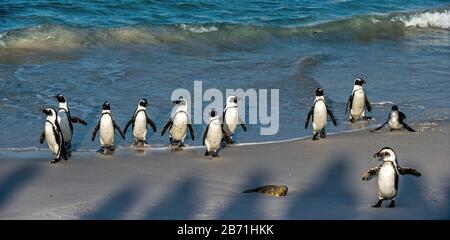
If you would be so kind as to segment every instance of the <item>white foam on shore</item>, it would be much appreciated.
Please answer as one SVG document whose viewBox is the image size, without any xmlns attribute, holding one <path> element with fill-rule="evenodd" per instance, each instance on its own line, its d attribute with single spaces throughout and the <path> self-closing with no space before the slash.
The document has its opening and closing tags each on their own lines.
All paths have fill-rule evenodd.
<svg viewBox="0 0 450 240">
<path fill-rule="evenodd" d="M 426 12 L 405 17 L 397 17 L 392 20 L 399 20 L 404 23 L 405 27 L 416 28 L 428 28 L 426 27 L 439 28 L 449 30 L 450 30 L 450 11 L 446 10 L 442 12 Z"/>
</svg>

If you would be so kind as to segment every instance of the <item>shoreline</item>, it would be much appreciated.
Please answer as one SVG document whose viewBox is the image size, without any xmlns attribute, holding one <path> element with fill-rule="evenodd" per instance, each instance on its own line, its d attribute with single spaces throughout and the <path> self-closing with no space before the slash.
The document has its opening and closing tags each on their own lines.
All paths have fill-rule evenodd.
<svg viewBox="0 0 450 240">
<path fill-rule="evenodd" d="M 447 174 L 450 170 L 448 145 L 449 141 L 450 123 L 444 120 L 436 125 L 424 126 L 421 132 L 411 133 L 402 131 L 394 132 L 384 129 L 379 132 L 359 131 L 330 135 L 325 139 L 314 142 L 310 138 L 285 142 L 227 147 L 220 152 L 218 159 L 205 158 L 203 149 L 195 148 L 177 152 L 149 150 L 141 154 L 130 151 L 117 151 L 111 157 L 89 152 L 73 152 L 70 161 L 50 165 L 50 153 L 43 152 L 0 153 L 0 219 L 449 219 L 450 178 Z M 376 178 L 368 182 L 361 181 L 362 171 L 380 164 L 371 156 L 383 146 L 390 146 L 395 149 L 401 166 L 418 168 L 423 177 L 400 176 L 399 191 L 395 209 L 373 209 L 369 206 L 377 200 Z M 278 198 L 257 194 L 242 194 L 243 190 L 269 184 L 285 184 L 290 189 L 286 197 Z M 414 124 L 418 131 L 421 125 Z"/>
</svg>

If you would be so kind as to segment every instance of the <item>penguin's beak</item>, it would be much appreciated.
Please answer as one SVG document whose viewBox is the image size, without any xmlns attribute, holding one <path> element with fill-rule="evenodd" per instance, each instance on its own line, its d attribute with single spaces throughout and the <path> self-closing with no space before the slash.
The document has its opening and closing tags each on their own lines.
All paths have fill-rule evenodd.
<svg viewBox="0 0 450 240">
<path fill-rule="evenodd" d="M 382 155 L 379 151 L 378 153 L 376 153 L 372 156 L 375 158 L 380 158 L 379 161 L 382 157 Z"/>
<path fill-rule="evenodd" d="M 179 100 L 175 100 L 174 102 L 173 100 L 173 104 L 178 104 L 182 101 Z"/>
<path fill-rule="evenodd" d="M 41 108 L 43 109 L 39 109 L 39 112 L 44 113 L 45 111 L 45 109 Z"/>
</svg>

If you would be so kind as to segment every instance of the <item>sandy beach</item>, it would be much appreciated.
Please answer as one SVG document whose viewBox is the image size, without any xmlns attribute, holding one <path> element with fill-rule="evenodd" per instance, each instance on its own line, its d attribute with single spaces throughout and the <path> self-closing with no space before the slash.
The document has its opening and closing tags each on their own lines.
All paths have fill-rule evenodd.
<svg viewBox="0 0 450 240">
<path fill-rule="evenodd" d="M 53 157 L 48 151 L 0 152 L 0 219 L 7 219 L 450 219 L 450 177 L 449 144 L 450 122 L 433 122 L 412 124 L 419 132 L 391 132 L 386 129 L 373 134 L 366 130 L 330 135 L 326 139 L 316 142 L 306 139 L 264 144 L 227 147 L 221 151 L 218 159 L 204 158 L 204 148 L 197 147 L 178 152 L 171 152 L 165 149 L 150 149 L 143 153 L 137 153 L 131 148 L 117 150 L 113 156 L 103 156 L 94 152 L 73 152 L 70 161 L 52 165 L 48 161 Z M 374 209 L 369 206 L 377 201 L 376 178 L 367 183 L 360 180 L 363 171 L 380 163 L 371 156 L 384 146 L 389 146 L 396 150 L 401 166 L 413 167 L 421 171 L 423 177 L 401 176 L 395 209 L 384 208 Z M 243 190 L 269 184 L 286 184 L 289 188 L 288 196 L 278 198 L 257 194 L 243 194 Z"/>
</svg>

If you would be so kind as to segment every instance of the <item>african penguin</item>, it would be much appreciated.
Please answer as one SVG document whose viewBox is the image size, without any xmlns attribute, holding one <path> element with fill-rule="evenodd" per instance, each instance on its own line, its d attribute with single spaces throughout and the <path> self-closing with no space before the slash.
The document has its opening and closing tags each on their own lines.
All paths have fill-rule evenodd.
<svg viewBox="0 0 450 240">
<path fill-rule="evenodd" d="M 59 106 L 58 115 L 58 122 L 61 128 L 62 133 L 64 138 L 64 141 L 66 149 L 70 149 L 73 132 L 73 124 L 71 123 L 79 123 L 86 126 L 87 124 L 84 120 L 78 117 L 71 116 L 70 112 L 66 98 L 61 93 L 53 97 L 58 101 Z"/>
<path fill-rule="evenodd" d="M 392 209 L 395 205 L 395 198 L 397 194 L 398 190 L 398 184 L 399 174 L 403 175 L 408 174 L 413 175 L 418 177 L 422 174 L 416 170 L 412 168 L 398 166 L 398 162 L 395 153 L 393 149 L 388 147 L 383 147 L 380 151 L 376 153 L 373 157 L 383 161 L 383 162 L 380 166 L 369 169 L 363 174 L 362 180 L 367 181 L 374 177 L 374 176 L 378 176 L 378 193 L 379 199 L 377 203 L 371 206 L 376 208 L 380 207 L 383 200 L 391 200 L 390 205 L 387 206 Z"/>
<path fill-rule="evenodd" d="M 218 152 L 219 148 L 220 148 L 223 136 L 223 131 L 222 124 L 219 117 L 217 114 L 215 109 L 210 110 L 210 119 L 206 129 L 203 136 L 203 139 L 202 144 L 207 147 L 206 148 L 205 156 L 211 155 L 214 157 L 219 157 Z"/>
<path fill-rule="evenodd" d="M 163 136 L 168 127 L 169 129 L 169 137 L 170 143 L 172 147 L 177 147 L 172 150 L 181 150 L 185 143 L 185 139 L 187 134 L 187 129 L 189 129 L 191 136 L 192 140 L 195 140 L 194 132 L 191 124 L 189 115 L 187 111 L 187 103 L 185 99 L 180 96 L 178 100 L 172 101 L 176 105 L 175 110 L 173 115 L 162 129 L 161 136 Z"/>
<path fill-rule="evenodd" d="M 94 141 L 97 131 L 100 130 L 99 138 L 101 146 L 98 152 L 105 154 L 111 153 L 114 151 L 115 129 L 119 132 L 122 138 L 125 139 L 125 136 L 120 128 L 112 118 L 110 105 L 106 100 L 102 106 L 102 110 L 100 118 L 93 132 L 91 140 Z"/>
<path fill-rule="evenodd" d="M 135 138 L 135 145 L 139 144 L 143 145 L 146 143 L 147 125 L 150 125 L 153 130 L 153 132 L 156 132 L 156 126 L 154 122 L 148 117 L 146 110 L 147 110 L 148 102 L 146 99 L 141 99 L 138 104 L 138 106 L 133 115 L 131 119 L 129 120 L 124 129 L 124 134 L 126 134 L 126 132 L 130 124 L 132 124 L 132 126 L 133 134 Z"/>
<path fill-rule="evenodd" d="M 327 116 L 329 116 L 336 127 L 337 123 L 336 120 L 331 110 L 327 104 L 325 100 L 324 93 L 321 88 L 317 88 L 315 92 L 315 100 L 308 113 L 305 123 L 305 130 L 308 127 L 310 118 L 312 117 L 313 136 L 312 140 L 318 140 L 319 132 L 322 139 L 326 137 L 325 131 L 325 127 L 327 124 Z"/>
<path fill-rule="evenodd" d="M 226 101 L 226 105 L 223 111 L 223 122 L 224 136 L 226 140 L 227 144 L 233 144 L 233 140 L 232 139 L 233 135 L 235 132 L 238 124 L 240 124 L 244 131 L 247 131 L 247 127 L 245 123 L 239 115 L 239 111 L 237 101 L 239 100 L 237 96 L 229 96 Z"/>
<path fill-rule="evenodd" d="M 398 107 L 397 105 L 393 105 L 391 109 L 391 111 L 388 117 L 387 121 L 377 128 L 376 129 L 372 129 L 369 131 L 373 132 L 379 130 L 385 126 L 388 123 L 391 131 L 396 130 L 398 130 L 404 128 L 411 132 L 415 132 L 415 130 L 405 123 L 406 117 L 406 116 L 403 112 L 399 111 Z"/>
<path fill-rule="evenodd" d="M 39 110 L 46 115 L 46 119 L 44 129 L 40 136 L 40 142 L 42 145 L 45 139 L 49 147 L 55 156 L 55 159 L 50 162 L 55 163 L 61 160 L 61 157 L 68 161 L 65 147 L 63 135 L 60 127 L 58 123 L 58 117 L 56 111 L 52 108 L 47 108 Z"/>
<path fill-rule="evenodd" d="M 356 77 L 352 92 L 346 104 L 345 114 L 347 114 L 347 110 L 350 109 L 350 122 L 354 122 L 361 119 L 367 120 L 372 118 L 370 117 L 366 117 L 365 114 L 365 109 L 367 109 L 370 113 L 371 111 L 371 105 L 365 92 L 362 85 L 366 83 L 362 78 L 358 77 Z"/>
</svg>

